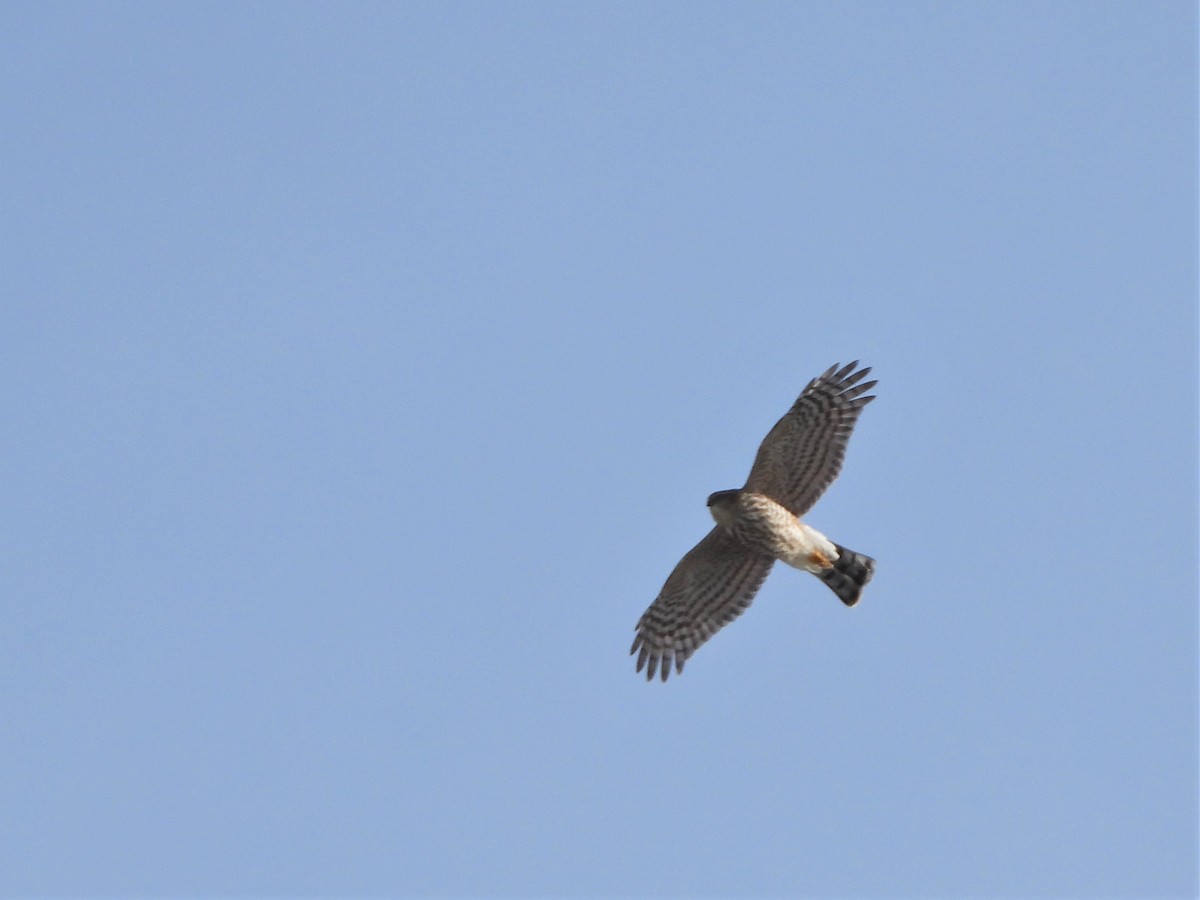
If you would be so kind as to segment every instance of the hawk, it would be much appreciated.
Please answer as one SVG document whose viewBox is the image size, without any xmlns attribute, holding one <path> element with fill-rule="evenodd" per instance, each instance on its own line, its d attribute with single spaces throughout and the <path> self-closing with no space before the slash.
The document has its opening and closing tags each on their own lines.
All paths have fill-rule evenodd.
<svg viewBox="0 0 1200 900">
<path fill-rule="evenodd" d="M 748 608 L 776 560 L 813 574 L 826 583 L 846 606 L 855 606 L 874 572 L 875 560 L 837 544 L 800 520 L 839 474 L 851 432 L 863 408 L 875 397 L 865 395 L 878 381 L 861 382 L 871 368 L 857 369 L 857 360 L 841 368 L 837 363 L 811 382 L 763 440 L 744 488 L 714 492 L 706 501 L 716 525 L 676 566 L 659 594 L 639 620 L 631 652 L 637 654 L 637 671 L 647 668 L 647 678 L 652 681 L 658 669 L 666 682 L 673 664 L 677 674 L 697 648 Z"/>
</svg>

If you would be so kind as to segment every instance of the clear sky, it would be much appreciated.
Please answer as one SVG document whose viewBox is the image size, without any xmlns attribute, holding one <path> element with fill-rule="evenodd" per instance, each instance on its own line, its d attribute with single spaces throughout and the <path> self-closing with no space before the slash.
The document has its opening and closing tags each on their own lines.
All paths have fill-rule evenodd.
<svg viewBox="0 0 1200 900">
<path fill-rule="evenodd" d="M 0 8 L 0 372 L 3 376 L 0 487 L 0 895 L 368 895 L 1193 896 L 1197 890 L 1197 16 L 1194 3 L 9 3 Z M 813 375 L 852 358 L 873 366 L 880 385 L 852 440 L 844 473 L 809 518 L 832 538 L 878 559 L 876 578 L 853 610 L 810 576 L 778 566 L 749 612 L 696 653 L 681 678 L 647 685 L 627 654 L 636 621 L 682 553 L 710 528 L 705 496 L 742 484 L 759 441 Z"/>
</svg>

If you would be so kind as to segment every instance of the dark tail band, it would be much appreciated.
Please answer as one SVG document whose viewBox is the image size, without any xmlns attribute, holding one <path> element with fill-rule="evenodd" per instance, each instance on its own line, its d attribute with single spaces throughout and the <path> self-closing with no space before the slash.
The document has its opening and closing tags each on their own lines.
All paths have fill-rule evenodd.
<svg viewBox="0 0 1200 900">
<path fill-rule="evenodd" d="M 854 606 L 860 598 L 863 590 L 874 574 L 875 560 L 862 554 L 847 549 L 835 544 L 839 556 L 833 566 L 824 572 L 818 573 L 818 577 L 828 585 L 845 605 Z"/>
</svg>

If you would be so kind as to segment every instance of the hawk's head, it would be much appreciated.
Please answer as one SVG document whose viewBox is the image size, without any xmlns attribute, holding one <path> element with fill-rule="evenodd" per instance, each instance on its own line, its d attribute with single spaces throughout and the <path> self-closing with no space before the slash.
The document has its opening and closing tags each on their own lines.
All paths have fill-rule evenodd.
<svg viewBox="0 0 1200 900">
<path fill-rule="evenodd" d="M 741 492 L 740 490 L 723 490 L 714 493 L 709 496 L 707 504 L 711 514 L 718 524 L 727 525 L 732 521 L 735 516 L 737 502 Z"/>
</svg>

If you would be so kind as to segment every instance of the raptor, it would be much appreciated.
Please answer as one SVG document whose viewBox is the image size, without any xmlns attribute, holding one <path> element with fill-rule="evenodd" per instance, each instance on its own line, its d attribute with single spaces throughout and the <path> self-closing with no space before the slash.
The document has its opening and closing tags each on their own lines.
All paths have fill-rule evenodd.
<svg viewBox="0 0 1200 900">
<path fill-rule="evenodd" d="M 673 666 L 678 674 L 695 650 L 749 607 L 776 560 L 811 573 L 826 583 L 846 606 L 855 606 L 874 572 L 875 560 L 839 545 L 801 520 L 839 474 L 849 438 L 863 407 L 876 397 L 866 393 L 878 383 L 863 380 L 871 368 L 858 369 L 858 361 L 842 366 L 836 364 L 809 383 L 788 412 L 773 427 L 760 446 L 748 478 L 743 488 L 714 492 L 707 501 L 715 526 L 679 563 L 637 625 L 631 653 L 637 654 L 637 670 L 652 680 L 658 671 L 665 682 Z"/>
</svg>

